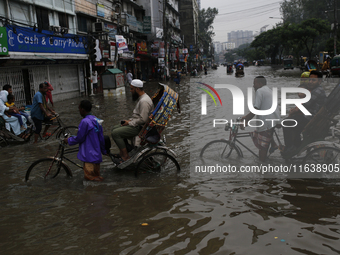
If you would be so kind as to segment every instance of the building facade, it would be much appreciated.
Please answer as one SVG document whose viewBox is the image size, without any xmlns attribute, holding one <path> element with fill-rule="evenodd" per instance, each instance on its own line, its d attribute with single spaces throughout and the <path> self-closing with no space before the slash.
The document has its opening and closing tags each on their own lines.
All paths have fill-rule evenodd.
<svg viewBox="0 0 340 255">
<path fill-rule="evenodd" d="M 253 31 L 247 31 L 239 30 L 237 31 L 233 31 L 229 33 L 228 34 L 228 42 L 231 43 L 235 43 L 235 47 L 237 48 L 241 45 L 243 44 L 250 43 L 252 42 L 254 37 L 253 36 Z"/>
<path fill-rule="evenodd" d="M 100 83 L 100 74 L 110 68 L 118 68 L 125 72 L 132 70 L 134 77 L 146 80 L 150 78 L 155 78 L 155 70 L 160 68 L 166 69 L 186 67 L 187 58 L 190 50 L 195 57 L 199 48 L 198 41 L 198 16 L 199 8 L 197 0 L 72 0 L 65 1 L 54 0 L 8 0 L 0 2 L 0 18 L 2 22 L 0 42 L 0 86 L 8 83 L 13 85 L 18 103 L 26 104 L 30 103 L 41 82 L 48 80 L 54 87 L 53 96 L 56 101 L 92 93 L 91 74 L 95 70 L 99 75 L 98 85 Z M 184 30 L 182 30 L 181 23 L 182 21 Z"/>
<path fill-rule="evenodd" d="M 181 28 L 184 41 L 185 48 L 187 48 L 189 52 L 189 68 L 192 65 L 196 65 L 198 61 L 197 54 L 195 53 L 199 52 L 199 46 L 198 31 L 199 27 L 198 22 L 199 8 L 197 0 L 182 0 L 179 2 L 180 20 Z"/>
<path fill-rule="evenodd" d="M 7 1 L 0 1 L 0 15 L 3 25 L 1 29 L 3 42 L 7 41 L 7 53 L 0 55 L 0 83 L 1 88 L 5 84 L 11 84 L 16 98 L 17 104 L 30 104 L 36 91 L 38 91 L 39 84 L 45 81 L 49 81 L 54 86 L 53 96 L 55 100 L 60 100 L 78 96 L 85 91 L 84 70 L 84 65 L 87 60 L 86 43 L 86 38 L 76 35 L 76 22 L 75 3 L 72 1 L 65 2 L 54 0 L 47 1 L 31 0 L 20 1 L 12 0 Z"/>
</svg>

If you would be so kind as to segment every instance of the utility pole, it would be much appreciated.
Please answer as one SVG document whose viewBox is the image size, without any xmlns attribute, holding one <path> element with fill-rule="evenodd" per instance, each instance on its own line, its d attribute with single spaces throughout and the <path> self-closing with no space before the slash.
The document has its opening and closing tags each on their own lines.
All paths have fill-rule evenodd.
<svg viewBox="0 0 340 255">
<path fill-rule="evenodd" d="M 334 56 L 336 56 L 337 39 L 337 25 L 338 27 L 337 20 L 337 0 L 334 0 Z"/>
<path fill-rule="evenodd" d="M 163 0 L 163 32 L 164 48 L 165 52 L 164 67 L 164 75 L 166 81 L 167 69 L 167 57 L 168 59 L 167 50 L 167 29 L 166 12 L 166 0 Z"/>
</svg>

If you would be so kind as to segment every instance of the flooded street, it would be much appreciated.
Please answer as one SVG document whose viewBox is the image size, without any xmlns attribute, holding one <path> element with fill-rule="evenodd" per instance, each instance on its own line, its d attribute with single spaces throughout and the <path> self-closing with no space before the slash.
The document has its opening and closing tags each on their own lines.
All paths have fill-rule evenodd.
<svg viewBox="0 0 340 255">
<path fill-rule="evenodd" d="M 245 69 L 245 76 L 241 78 L 226 74 L 225 68 L 221 66 L 216 70 L 209 70 L 207 76 L 201 73 L 198 77 L 183 79 L 178 89 L 172 81 L 166 82 L 180 94 L 181 114 L 175 112 L 165 131 L 168 146 L 176 152 L 182 172 L 173 180 L 160 175 L 146 175 L 136 179 L 133 172 L 114 169 L 109 159 L 105 157 L 101 166 L 102 184 L 83 181 L 83 170 L 69 164 L 75 177 L 66 180 L 62 178 L 38 185 L 29 185 L 23 180 L 28 166 L 37 159 L 54 155 L 59 144 L 54 138 L 41 142 L 35 146 L 30 143 L 1 148 L 0 159 L 0 202 L 1 254 L 217 254 L 340 254 L 340 179 L 289 179 L 282 175 L 267 179 L 257 175 L 237 176 L 226 176 L 195 173 L 192 166 L 202 163 L 198 153 L 206 143 L 228 133 L 223 128 L 217 129 L 206 128 L 211 119 L 200 114 L 201 92 L 197 87 L 203 87 L 198 82 L 209 84 L 235 84 L 246 94 L 247 87 L 252 87 L 254 76 L 265 75 L 269 86 L 282 87 L 297 87 L 301 71 L 297 69 L 286 71 L 269 67 L 249 67 Z M 104 134 L 110 135 L 111 127 L 131 115 L 134 105 L 129 90 L 125 95 L 110 97 L 95 96 L 89 98 L 94 106 L 92 113 L 103 120 Z M 78 126 L 81 119 L 77 108 L 82 97 L 55 103 L 55 109 L 66 124 Z M 218 90 L 223 100 L 223 107 L 213 107 L 212 99 L 208 99 L 208 109 L 227 119 L 233 118 L 230 92 Z M 244 157 L 232 161 L 233 165 L 258 164 L 258 160 L 248 152 L 244 151 Z M 157 91 L 157 83 L 147 83 L 145 91 L 151 96 Z M 274 164 L 285 163 L 276 151 L 267 162 Z M 245 140 L 245 144 L 255 151 L 255 147 L 250 140 Z M 334 84 L 326 84 L 325 88 L 329 92 Z M 112 140 L 112 152 L 116 153 L 117 149 Z M 282 139 L 282 130 L 279 135 Z"/>
</svg>

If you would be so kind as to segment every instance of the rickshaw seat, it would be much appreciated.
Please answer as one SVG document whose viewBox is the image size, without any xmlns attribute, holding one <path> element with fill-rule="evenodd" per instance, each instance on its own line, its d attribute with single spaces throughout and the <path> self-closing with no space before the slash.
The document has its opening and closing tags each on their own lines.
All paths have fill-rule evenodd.
<svg viewBox="0 0 340 255">
<path fill-rule="evenodd" d="M 164 129 L 172 114 L 172 112 L 176 105 L 179 111 L 178 94 L 176 92 L 166 85 L 159 83 L 160 87 L 157 93 L 153 96 L 152 100 L 155 107 L 154 111 L 151 114 L 147 123 L 146 122 L 139 134 L 141 141 L 141 145 L 148 143 L 152 144 L 156 144 L 160 141 L 161 137 L 161 133 Z"/>
</svg>

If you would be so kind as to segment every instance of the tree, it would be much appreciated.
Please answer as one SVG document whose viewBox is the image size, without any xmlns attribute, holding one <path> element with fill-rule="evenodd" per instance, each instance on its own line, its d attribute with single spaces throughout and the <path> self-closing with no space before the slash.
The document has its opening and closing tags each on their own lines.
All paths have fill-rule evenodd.
<svg viewBox="0 0 340 255">
<path fill-rule="evenodd" d="M 314 18 L 303 21 L 299 26 L 298 29 L 298 33 L 295 35 L 302 40 L 302 41 L 307 50 L 309 59 L 311 59 L 312 53 L 315 45 L 315 41 L 317 37 L 326 33 L 330 32 L 330 27 L 328 23 L 324 20 Z"/>
<path fill-rule="evenodd" d="M 280 47 L 282 44 L 282 39 L 281 32 L 282 34 L 282 29 L 279 25 L 279 27 L 277 27 L 262 33 L 258 36 L 255 39 L 251 44 L 251 47 L 253 47 L 257 49 L 261 49 L 265 52 L 267 56 L 271 58 L 271 63 L 275 65 L 275 61 L 276 57 L 280 51 Z"/>
<path fill-rule="evenodd" d="M 211 50 L 210 46 L 212 45 L 212 39 L 215 34 L 213 31 L 213 27 L 212 25 L 216 16 L 218 13 L 218 9 L 209 7 L 208 9 L 203 9 L 199 11 L 199 15 L 198 19 L 199 23 L 199 35 L 200 41 L 203 47 L 203 50 L 205 55 L 210 56 L 211 54 Z"/>
</svg>

